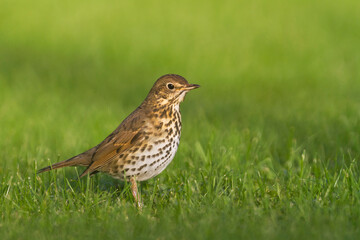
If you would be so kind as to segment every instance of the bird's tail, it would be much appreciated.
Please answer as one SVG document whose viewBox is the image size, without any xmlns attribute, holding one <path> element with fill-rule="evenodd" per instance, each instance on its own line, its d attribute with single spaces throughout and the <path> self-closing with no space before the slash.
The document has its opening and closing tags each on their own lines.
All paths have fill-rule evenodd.
<svg viewBox="0 0 360 240">
<path fill-rule="evenodd" d="M 93 148 L 85 152 L 71 158 L 70 159 L 59 162 L 46 167 L 39 170 L 38 171 L 37 173 L 41 173 L 56 169 L 64 167 L 73 166 L 88 166 L 91 164 L 93 155 L 96 151 L 96 147 Z"/>
</svg>

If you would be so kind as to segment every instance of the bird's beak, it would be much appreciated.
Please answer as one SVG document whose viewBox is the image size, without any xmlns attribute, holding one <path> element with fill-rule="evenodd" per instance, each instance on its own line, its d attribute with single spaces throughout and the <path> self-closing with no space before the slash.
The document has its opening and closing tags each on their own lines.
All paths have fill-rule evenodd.
<svg viewBox="0 0 360 240">
<path fill-rule="evenodd" d="M 188 90 L 187 91 L 198 88 L 201 86 L 197 84 L 189 84 L 188 86 L 184 87 L 184 90 Z"/>
</svg>

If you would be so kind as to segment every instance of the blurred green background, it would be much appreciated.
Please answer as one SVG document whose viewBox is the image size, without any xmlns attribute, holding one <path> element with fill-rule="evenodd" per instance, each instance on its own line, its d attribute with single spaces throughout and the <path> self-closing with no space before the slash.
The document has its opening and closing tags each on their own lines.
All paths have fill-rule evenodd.
<svg viewBox="0 0 360 240">
<path fill-rule="evenodd" d="M 11 222 L 30 214 L 41 213 L 34 201 L 31 209 L 23 209 L 22 200 L 6 200 L 5 194 L 16 179 L 33 178 L 36 168 L 70 157 L 95 145 L 108 135 L 145 97 L 155 80 L 162 75 L 172 73 L 182 75 L 191 83 L 201 84 L 201 88 L 189 94 L 182 105 L 183 131 L 179 152 L 170 166 L 159 178 L 167 186 L 180 175 L 198 177 L 202 169 L 209 170 L 209 179 L 214 174 L 210 170 L 216 163 L 220 169 L 242 174 L 258 171 L 273 180 L 284 172 L 300 166 L 299 160 L 305 153 L 309 166 L 309 176 L 318 176 L 311 171 L 320 160 L 324 176 L 329 173 L 335 181 L 339 171 L 358 159 L 360 150 L 360 2 L 356 0 L 330 1 L 293 0 L 217 1 L 95 1 L 48 1 L 0 0 L 0 137 L 0 175 L 2 179 L 3 207 L 1 230 L 11 226 Z M 352 184 L 352 201 L 343 200 L 342 205 L 353 204 L 358 207 L 360 195 Z M 359 167 L 355 167 L 351 180 L 357 184 Z M 246 197 L 230 207 L 247 206 Z M 157 180 L 152 180 L 144 187 L 150 191 Z M 342 226 L 347 226 L 348 215 L 344 212 Z M 255 230 L 257 218 L 252 217 L 243 221 L 253 221 Z M 16 238 L 15 227 L 7 236 Z M 281 212 L 282 204 L 272 206 Z M 112 180 L 102 175 L 103 183 Z M 282 231 L 269 235 L 278 238 Z M 331 236 L 342 237 L 340 227 L 338 233 Z M 352 233 L 359 233 L 358 228 L 352 228 Z M 262 232 L 266 236 L 271 226 Z M 294 215 L 284 214 L 289 220 Z M 348 188 L 339 189 L 339 195 Z M 257 206 L 262 206 L 261 197 Z M 69 169 L 69 174 L 76 175 Z M 314 222 L 308 221 L 310 227 Z M 154 217 L 151 212 L 147 216 Z"/>
<path fill-rule="evenodd" d="M 135 1 L 31 1 L 3 1 L 1 1 L 0 56 L 1 135 L 6 137 L 10 147 L 24 140 L 24 134 L 31 140 L 28 144 L 39 145 L 47 141 L 84 141 L 91 146 L 99 140 L 86 135 L 95 128 L 102 138 L 142 101 L 156 79 L 163 74 L 172 73 L 183 75 L 190 82 L 202 85 L 202 89 L 191 94 L 183 107 L 185 126 L 184 131 L 191 129 L 191 125 L 210 127 L 226 132 L 258 129 L 268 137 L 280 142 L 271 147 L 281 155 L 282 144 L 290 138 L 298 139 L 301 144 L 331 156 L 342 150 L 356 154 L 359 149 L 358 125 L 360 91 L 359 70 L 360 62 L 359 3 L 355 1 L 274 1 L 199 1 L 195 2 Z M 68 125 L 73 125 L 74 129 L 67 134 Z M 44 126 L 52 126 L 50 131 L 45 131 Z M 47 139 L 33 137 L 40 134 Z M 56 149 L 60 154 L 64 149 Z"/>
</svg>

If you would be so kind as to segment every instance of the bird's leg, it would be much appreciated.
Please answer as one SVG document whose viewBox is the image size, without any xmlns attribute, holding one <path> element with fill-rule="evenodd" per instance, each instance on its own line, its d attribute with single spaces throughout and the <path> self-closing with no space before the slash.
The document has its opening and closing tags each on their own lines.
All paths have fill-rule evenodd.
<svg viewBox="0 0 360 240">
<path fill-rule="evenodd" d="M 141 210 L 142 206 L 140 194 L 139 194 L 136 181 L 135 177 L 131 177 L 130 180 L 131 184 L 131 188 L 132 194 L 135 199 L 136 204 L 139 209 Z"/>
</svg>

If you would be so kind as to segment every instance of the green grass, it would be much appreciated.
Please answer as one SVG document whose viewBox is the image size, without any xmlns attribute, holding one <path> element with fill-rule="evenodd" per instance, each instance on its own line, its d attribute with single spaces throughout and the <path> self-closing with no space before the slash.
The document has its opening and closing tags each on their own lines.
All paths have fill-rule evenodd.
<svg viewBox="0 0 360 240">
<path fill-rule="evenodd" d="M 333 1 L 279 1 L 147 1 L 14 1 L 2 0 L 0 5 L 0 239 L 185 239 L 356 239 L 360 234 L 360 134 L 360 2 L 355 0 Z M 198 83 L 203 87 L 190 93 L 182 105 L 183 131 L 178 153 L 167 169 L 157 177 L 140 184 L 144 207 L 141 213 L 136 209 L 128 185 L 103 174 L 91 178 L 77 179 L 82 168 L 70 168 L 37 175 L 37 169 L 86 150 L 101 141 L 143 100 L 156 78 L 167 73 L 176 73 L 184 76 L 192 83 Z"/>
</svg>

